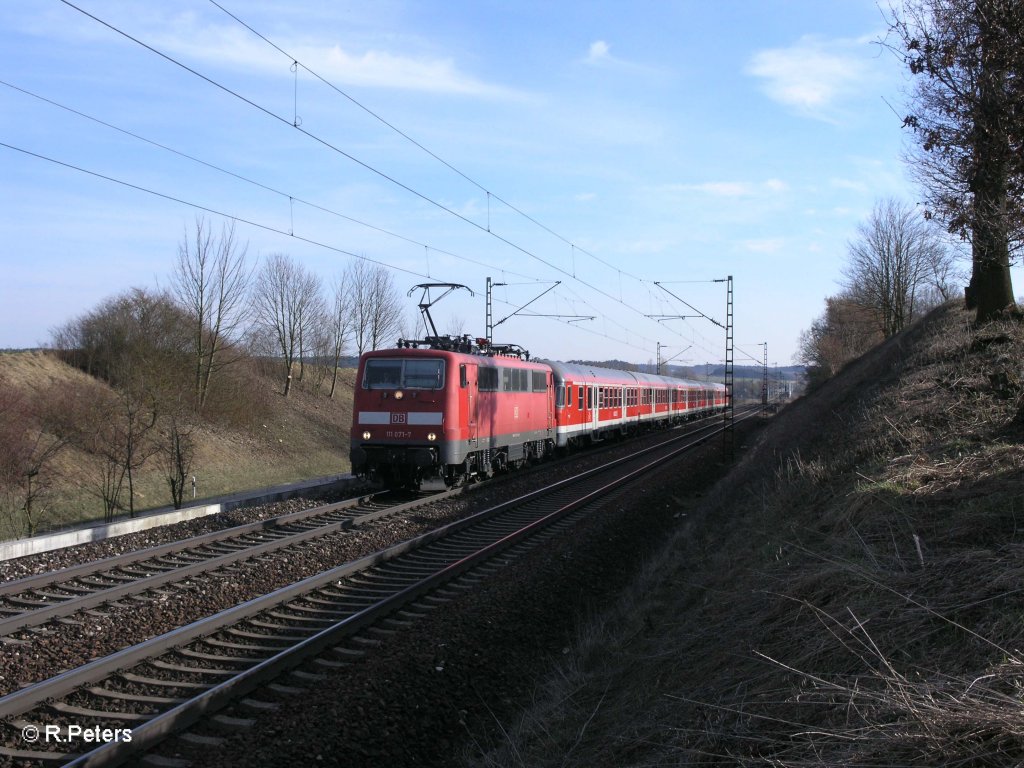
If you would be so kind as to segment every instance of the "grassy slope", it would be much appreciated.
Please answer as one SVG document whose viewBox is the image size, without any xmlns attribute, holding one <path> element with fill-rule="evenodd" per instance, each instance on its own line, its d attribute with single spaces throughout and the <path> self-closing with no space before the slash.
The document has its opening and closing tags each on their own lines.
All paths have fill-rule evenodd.
<svg viewBox="0 0 1024 768">
<path fill-rule="evenodd" d="M 236 491 L 349 471 L 348 450 L 354 370 L 342 369 L 335 398 L 327 399 L 329 380 L 320 395 L 312 394 L 310 384 L 296 384 L 288 399 L 281 397 L 279 382 L 251 373 L 251 385 L 259 394 L 259 406 L 266 413 L 248 428 L 204 427 L 197 431 L 197 454 L 191 470 L 197 477 L 199 497 L 207 497 Z M 102 517 L 102 503 L 93 490 L 95 471 L 90 456 L 70 448 L 61 455 L 54 469 L 60 474 L 43 523 L 47 527 Z M 105 386 L 43 352 L 0 353 L 0 381 L 26 395 L 50 385 L 70 382 L 81 388 Z M 135 503 L 137 510 L 170 505 L 170 492 L 154 460 L 144 469 L 137 484 Z M 0 539 L 14 538 L 14 532 L 7 517 L 0 514 Z"/>
<path fill-rule="evenodd" d="M 1024 684 L 1024 502 L 1024 329 L 1012 323 L 973 328 L 968 314 L 948 307 L 851 365 L 818 392 L 780 413 L 729 479 L 680 528 L 678 535 L 631 593 L 582 635 L 575 657 L 537 694 L 537 704 L 510 732 L 509 746 L 484 762 L 501 766 L 806 765 L 1007 765 L 1024 760 L 1024 715 L 1019 703 Z"/>
</svg>

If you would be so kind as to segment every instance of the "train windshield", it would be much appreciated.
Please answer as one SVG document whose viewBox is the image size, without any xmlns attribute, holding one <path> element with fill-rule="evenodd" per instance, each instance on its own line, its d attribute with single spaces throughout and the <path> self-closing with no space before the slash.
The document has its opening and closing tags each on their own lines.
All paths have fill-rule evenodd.
<svg viewBox="0 0 1024 768">
<path fill-rule="evenodd" d="M 440 359 L 391 359 L 376 358 L 367 360 L 365 365 L 363 387 L 369 389 L 442 389 L 444 385 L 445 363 Z"/>
</svg>

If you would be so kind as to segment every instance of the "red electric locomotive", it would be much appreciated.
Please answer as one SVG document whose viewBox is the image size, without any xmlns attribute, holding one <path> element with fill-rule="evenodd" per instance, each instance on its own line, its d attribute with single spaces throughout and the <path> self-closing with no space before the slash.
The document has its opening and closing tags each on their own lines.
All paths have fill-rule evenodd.
<svg viewBox="0 0 1024 768">
<path fill-rule="evenodd" d="M 370 352 L 361 356 L 355 387 L 351 452 L 352 471 L 410 487 L 437 480 L 448 486 L 476 474 L 488 476 L 494 471 L 544 456 L 553 449 L 555 436 L 553 381 L 550 367 L 513 356 L 486 356 L 443 349 L 400 348 Z"/>
</svg>

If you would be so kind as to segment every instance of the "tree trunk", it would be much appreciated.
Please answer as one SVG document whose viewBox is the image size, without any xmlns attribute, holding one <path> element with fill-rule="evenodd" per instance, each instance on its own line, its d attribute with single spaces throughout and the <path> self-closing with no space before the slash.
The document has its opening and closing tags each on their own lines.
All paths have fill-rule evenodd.
<svg viewBox="0 0 1024 768">
<path fill-rule="evenodd" d="M 974 197 L 972 216 L 972 277 L 965 293 L 968 308 L 977 308 L 977 321 L 984 322 L 1015 306 L 1009 265 L 1008 170 L 1012 150 L 1005 120 L 1005 99 L 1003 94 L 1008 76 L 1004 56 L 999 55 L 996 30 L 992 26 L 991 3 L 978 2 L 976 15 L 978 24 L 982 66 L 979 79 L 979 97 L 974 112 L 974 139 L 975 167 L 970 186 Z"/>
</svg>

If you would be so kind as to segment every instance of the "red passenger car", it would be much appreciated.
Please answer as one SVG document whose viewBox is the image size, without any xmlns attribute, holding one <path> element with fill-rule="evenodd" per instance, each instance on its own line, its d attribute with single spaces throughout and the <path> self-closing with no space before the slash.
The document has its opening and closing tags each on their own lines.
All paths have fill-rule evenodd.
<svg viewBox="0 0 1024 768">
<path fill-rule="evenodd" d="M 603 439 L 610 436 L 631 434 L 650 426 L 666 426 L 721 410 L 725 405 L 725 389 L 723 385 L 699 382 L 676 378 L 572 363 L 550 362 L 556 387 L 556 443 L 559 447 Z"/>
</svg>

